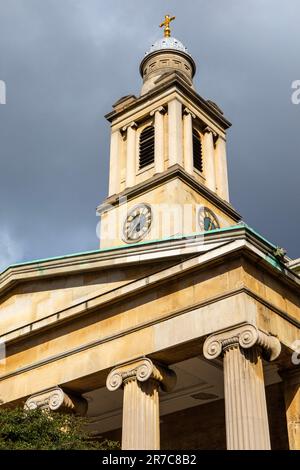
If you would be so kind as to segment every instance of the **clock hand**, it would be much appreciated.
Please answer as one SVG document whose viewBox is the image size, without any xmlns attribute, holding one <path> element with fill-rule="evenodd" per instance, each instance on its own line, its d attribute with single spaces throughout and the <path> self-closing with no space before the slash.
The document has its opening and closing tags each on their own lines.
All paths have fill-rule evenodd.
<svg viewBox="0 0 300 470">
<path fill-rule="evenodd" d="M 133 220 L 132 225 L 130 232 L 130 237 L 132 234 L 136 229 L 136 228 L 140 222 L 140 216 L 136 217 L 136 219 L 137 219 L 135 223 L 135 219 Z"/>
</svg>

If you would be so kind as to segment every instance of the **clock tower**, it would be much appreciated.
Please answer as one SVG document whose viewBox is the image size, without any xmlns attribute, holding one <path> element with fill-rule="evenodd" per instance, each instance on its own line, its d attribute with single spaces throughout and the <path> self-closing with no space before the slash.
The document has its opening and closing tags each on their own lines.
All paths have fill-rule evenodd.
<svg viewBox="0 0 300 470">
<path fill-rule="evenodd" d="M 118 100 L 113 106 L 113 111 L 106 116 L 111 125 L 109 194 L 105 201 L 98 207 L 98 212 L 101 217 L 100 248 L 104 248 L 149 241 L 188 236 L 234 225 L 241 219 L 229 202 L 226 151 L 226 133 L 231 124 L 225 117 L 222 110 L 213 102 L 202 98 L 195 89 L 193 79 L 196 72 L 196 65 L 189 51 L 179 40 L 171 36 L 170 23 L 175 18 L 167 15 L 161 26 L 165 27 L 164 36 L 156 41 L 146 53 L 140 64 L 140 73 L 143 80 L 140 96 L 128 95 Z"/>
<path fill-rule="evenodd" d="M 230 124 L 216 104 L 201 97 L 194 88 L 195 62 L 185 46 L 171 35 L 170 24 L 175 18 L 167 15 L 161 26 L 165 28 L 165 36 L 154 43 L 141 62 L 140 69 L 143 83 L 139 97 L 130 95 L 119 99 L 106 117 L 111 124 L 110 176 L 108 197 L 98 208 L 101 218 L 101 249 L 12 265 L 0 274 L 0 317 L 1 343 L 5 348 L 0 370 L 0 405 L 8 408 L 24 406 L 27 411 L 39 408 L 51 412 L 87 414 L 87 431 L 98 440 L 122 441 L 122 450 L 196 449 L 267 450 L 300 449 L 300 369 L 299 365 L 300 311 L 300 259 L 291 260 L 282 249 L 267 240 L 244 223 L 237 224 L 240 217 L 229 202 L 226 155 L 226 133 Z"/>
</svg>

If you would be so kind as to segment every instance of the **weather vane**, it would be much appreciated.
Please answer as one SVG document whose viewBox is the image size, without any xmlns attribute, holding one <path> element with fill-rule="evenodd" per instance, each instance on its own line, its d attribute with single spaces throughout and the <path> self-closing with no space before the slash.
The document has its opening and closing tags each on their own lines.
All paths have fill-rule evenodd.
<svg viewBox="0 0 300 470">
<path fill-rule="evenodd" d="M 171 35 L 170 22 L 174 20 L 175 20 L 176 17 L 175 16 L 171 17 L 169 15 L 165 15 L 165 20 L 160 25 L 160 27 L 164 27 L 164 37 L 170 37 Z"/>
</svg>

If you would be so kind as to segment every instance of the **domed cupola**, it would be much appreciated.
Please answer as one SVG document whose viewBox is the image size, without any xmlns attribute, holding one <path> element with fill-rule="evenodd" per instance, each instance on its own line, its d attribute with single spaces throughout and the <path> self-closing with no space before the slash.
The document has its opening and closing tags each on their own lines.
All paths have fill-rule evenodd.
<svg viewBox="0 0 300 470">
<path fill-rule="evenodd" d="M 179 51 L 188 54 L 190 57 L 190 55 L 187 49 L 180 41 L 173 37 L 165 37 L 158 40 L 151 46 L 149 51 L 145 53 L 145 56 L 147 56 L 153 52 L 160 51 L 165 49 L 169 49 Z"/>
<path fill-rule="evenodd" d="M 140 65 L 140 72 L 143 79 L 143 84 L 141 93 L 142 95 L 148 92 L 157 85 L 155 84 L 159 78 L 164 75 L 175 71 L 181 74 L 186 80 L 189 85 L 193 87 L 193 80 L 196 70 L 195 62 L 185 46 L 179 40 L 174 37 L 171 37 L 171 33 L 169 23 L 176 18 L 165 15 L 165 20 L 160 26 L 160 27 L 164 26 L 164 37 L 156 41 L 145 54 L 145 56 Z"/>
</svg>

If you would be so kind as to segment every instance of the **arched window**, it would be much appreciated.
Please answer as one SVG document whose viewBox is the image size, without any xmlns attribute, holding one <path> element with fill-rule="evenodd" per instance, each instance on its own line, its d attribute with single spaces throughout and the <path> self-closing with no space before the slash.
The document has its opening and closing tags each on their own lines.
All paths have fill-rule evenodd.
<svg viewBox="0 0 300 470">
<path fill-rule="evenodd" d="M 154 132 L 154 126 L 149 126 L 142 130 L 140 135 L 139 146 L 139 170 L 153 163 L 154 161 L 154 147 L 155 143 Z"/>
<path fill-rule="evenodd" d="M 193 129 L 193 164 L 194 168 L 201 172 L 203 172 L 203 163 L 202 146 L 201 137 L 198 131 L 194 128 Z"/>
</svg>

